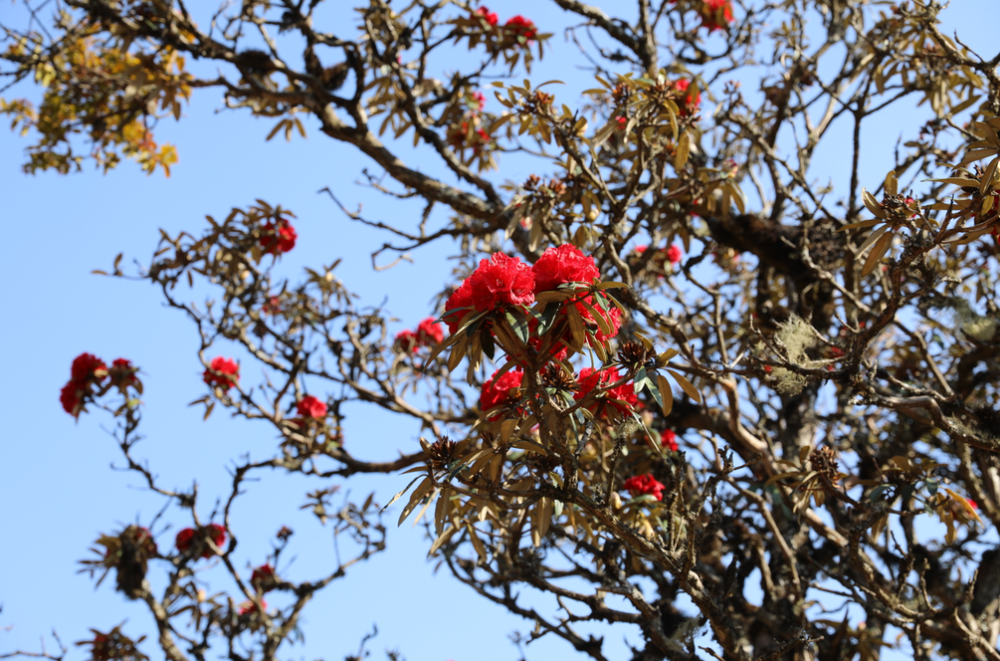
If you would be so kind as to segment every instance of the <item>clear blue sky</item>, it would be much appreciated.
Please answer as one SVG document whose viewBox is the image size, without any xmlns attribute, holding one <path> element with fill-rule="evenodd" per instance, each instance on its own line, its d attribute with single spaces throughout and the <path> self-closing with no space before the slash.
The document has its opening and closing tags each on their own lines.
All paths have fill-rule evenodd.
<svg viewBox="0 0 1000 661">
<path fill-rule="evenodd" d="M 147 523 L 163 502 L 143 490 L 135 476 L 108 468 L 120 463 L 118 449 L 101 427 L 109 421 L 98 415 L 83 416 L 78 424 L 60 410 L 58 396 L 74 356 L 85 350 L 108 360 L 125 356 L 141 366 L 146 387 L 143 431 L 149 438 L 138 448 L 167 486 L 201 485 L 203 517 L 228 484 L 227 462 L 245 450 L 261 457 L 274 446 L 273 434 L 263 426 L 231 420 L 218 411 L 207 423 L 187 403 L 203 395 L 194 329 L 178 312 L 164 308 L 157 291 L 145 284 L 88 275 L 93 268 L 107 268 L 119 251 L 146 264 L 158 238 L 157 229 L 200 231 L 205 213 L 219 216 L 260 198 L 292 208 L 298 215 L 299 244 L 281 266 L 287 275 L 343 257 L 338 275 L 369 304 L 387 303 L 404 328 L 432 313 L 430 299 L 449 279 L 450 265 L 436 248 L 414 254 L 416 263 L 373 274 L 368 256 L 386 237 L 346 220 L 319 189 L 330 186 L 349 207 L 363 202 L 366 216 L 414 225 L 418 205 L 389 202 L 355 184 L 365 160 L 357 152 L 324 138 L 308 120 L 309 140 L 263 142 L 271 124 L 238 112 L 215 113 L 221 104 L 214 92 L 197 93 L 180 124 L 164 122 L 157 136 L 176 144 L 181 158 L 170 179 L 145 176 L 130 162 L 105 177 L 86 166 L 83 174 L 26 176 L 20 171 L 25 140 L 0 130 L 0 188 L 3 194 L 3 230 L 9 246 L 0 266 L 8 291 L 0 334 L 9 354 L 0 405 L 6 424 L 0 440 L 0 604 L 0 651 L 37 650 L 40 637 L 55 629 L 67 644 L 86 637 L 88 626 L 106 630 L 127 619 L 127 634 L 151 633 L 151 620 L 139 605 L 126 602 L 109 581 L 95 591 L 91 578 L 74 572 L 97 535 L 135 521 Z M 360 638 L 377 622 L 381 634 L 370 646 L 377 660 L 385 647 L 398 648 L 409 660 L 509 661 L 518 657 L 507 633 L 531 625 L 485 602 L 423 559 L 427 544 L 418 528 L 394 528 L 390 516 L 389 551 L 356 568 L 307 607 L 304 625 L 306 644 L 285 648 L 283 657 L 334 660 L 355 652 Z M 333 563 L 329 532 L 297 508 L 313 484 L 276 475 L 252 485 L 233 515 L 241 539 L 237 563 L 259 563 L 269 549 L 269 540 L 282 524 L 296 530 L 289 554 L 298 557 L 288 571 L 295 579 L 313 578 Z M 577 67 L 576 47 L 562 40 L 563 19 L 547 3 L 506 2 L 491 5 L 504 17 L 522 12 L 556 35 L 533 80 L 564 79 L 574 91 L 590 86 Z M 416 427 L 356 406 L 348 411 L 347 440 L 361 457 L 381 458 L 415 447 Z M 974 18 L 988 3 L 959 0 L 946 12 L 948 33 L 958 28 L 966 42 L 991 57 L 988 23 Z M 397 476 L 351 480 L 356 498 L 374 489 L 383 503 L 403 485 Z M 568 657 L 574 652 L 555 639 L 528 647 L 528 658 Z M 607 636 L 609 658 L 625 658 L 624 635 L 638 643 L 633 630 L 617 628 Z M 871 137 L 890 147 L 898 133 L 889 119 Z M 877 183 L 889 165 L 890 151 L 866 164 Z M 529 171 L 508 161 L 500 178 L 522 180 Z M 20 7 L 0 6 L 4 23 Z M 161 655 L 150 640 L 142 648 L 155 659 Z M 171 545 L 173 532 L 158 539 L 162 548 Z M 830 153 L 831 162 L 843 162 L 843 153 Z M 167 520 L 184 522 L 175 510 Z"/>
</svg>

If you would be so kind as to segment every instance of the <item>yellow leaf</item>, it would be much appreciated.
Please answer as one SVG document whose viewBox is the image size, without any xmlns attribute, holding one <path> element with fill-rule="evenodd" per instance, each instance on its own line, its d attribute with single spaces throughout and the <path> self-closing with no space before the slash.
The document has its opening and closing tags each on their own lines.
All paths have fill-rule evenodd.
<svg viewBox="0 0 1000 661">
<path fill-rule="evenodd" d="M 687 395 L 700 404 L 702 402 L 702 398 L 698 390 L 683 376 L 672 370 L 667 370 L 670 374 L 677 382 Z"/>
</svg>

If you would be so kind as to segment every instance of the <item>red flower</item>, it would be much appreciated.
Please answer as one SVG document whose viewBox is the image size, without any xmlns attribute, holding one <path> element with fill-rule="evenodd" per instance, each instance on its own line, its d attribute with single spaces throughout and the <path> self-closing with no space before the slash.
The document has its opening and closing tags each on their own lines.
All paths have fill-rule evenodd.
<svg viewBox="0 0 1000 661">
<path fill-rule="evenodd" d="M 475 10 L 474 14 L 481 16 L 490 26 L 496 26 L 498 23 L 498 16 L 495 12 L 490 12 L 487 7 L 483 6 Z"/>
<path fill-rule="evenodd" d="M 443 316 L 448 327 L 450 334 L 454 334 L 458 329 L 463 318 L 472 311 L 473 305 L 470 278 L 464 281 L 461 286 L 452 293 L 445 305 L 445 313 Z"/>
<path fill-rule="evenodd" d="M 123 391 L 129 386 L 137 386 L 138 380 L 135 376 L 138 370 L 129 360 L 122 358 L 114 360 L 112 366 L 108 372 L 112 384 Z"/>
<path fill-rule="evenodd" d="M 627 126 L 628 118 L 624 116 L 620 116 L 616 118 L 618 125 L 619 130 L 622 130 Z"/>
<path fill-rule="evenodd" d="M 82 382 L 92 379 L 99 380 L 103 379 L 107 374 L 107 368 L 105 364 L 102 360 L 91 354 L 87 353 L 82 353 L 73 360 L 71 367 L 71 379 L 75 381 Z"/>
<path fill-rule="evenodd" d="M 266 592 L 274 589 L 275 577 L 275 573 L 273 567 L 268 564 L 264 564 L 254 569 L 250 581 L 251 585 L 263 592 Z"/>
<path fill-rule="evenodd" d="M 631 407 L 637 405 L 638 401 L 631 381 L 603 392 L 599 399 L 586 407 L 598 417 L 609 418 L 615 418 L 631 411 Z M 581 370 L 578 378 L 579 388 L 573 399 L 578 401 L 582 400 L 598 387 L 603 387 L 616 382 L 621 378 L 616 368 L 606 368 L 598 371 L 588 367 Z"/>
<path fill-rule="evenodd" d="M 60 393 L 60 401 L 64 411 L 75 417 L 79 416 L 80 409 L 83 403 L 83 397 L 87 391 L 81 383 L 73 380 L 65 384 Z"/>
<path fill-rule="evenodd" d="M 665 487 L 662 483 L 660 483 L 649 474 L 638 476 L 632 476 L 625 481 L 622 488 L 630 493 L 633 498 L 642 495 L 652 495 L 656 501 L 662 501 L 662 493 Z"/>
<path fill-rule="evenodd" d="M 593 258 L 584 254 L 576 247 L 571 244 L 564 244 L 557 247 L 547 249 L 532 267 L 535 283 L 535 292 L 555 290 L 561 284 L 575 282 L 590 284 L 594 282 L 600 277 L 600 273 L 596 266 Z"/>
<path fill-rule="evenodd" d="M 427 317 L 418 324 L 416 333 L 418 342 L 421 346 L 433 346 L 442 342 L 444 338 L 444 330 L 440 323 L 433 317 Z"/>
<path fill-rule="evenodd" d="M 176 548 L 182 553 L 186 553 L 197 544 L 197 548 L 202 548 L 200 558 L 210 558 L 215 553 L 203 542 L 209 538 L 220 550 L 227 538 L 224 526 L 213 523 L 196 530 L 189 528 L 185 528 L 178 532 L 175 540 Z"/>
<path fill-rule="evenodd" d="M 665 447 L 674 452 L 678 451 L 679 447 L 676 438 L 676 434 L 674 431 L 667 429 L 661 434 L 661 446 Z"/>
<path fill-rule="evenodd" d="M 485 412 L 501 404 L 508 403 L 514 400 L 514 396 L 511 391 L 520 388 L 524 375 L 522 371 L 508 371 L 497 379 L 498 369 L 483 387 L 479 402 L 481 410 Z M 498 414 L 490 415 L 491 420 L 497 418 Z"/>
<path fill-rule="evenodd" d="M 227 391 L 236 384 L 239 378 L 239 366 L 234 360 L 218 356 L 211 361 L 210 368 L 205 370 L 203 374 L 203 379 L 206 384 L 223 389 Z"/>
<path fill-rule="evenodd" d="M 678 105 L 679 116 L 687 116 L 696 113 L 700 107 L 701 97 L 700 91 L 684 94 Z M 682 93 L 688 92 L 692 80 L 687 79 L 679 79 L 673 83 L 674 89 Z"/>
<path fill-rule="evenodd" d="M 477 91 L 472 94 L 472 100 L 476 103 L 478 112 L 484 109 L 486 102 L 486 97 L 483 92 Z M 494 17 L 496 16 L 494 13 Z"/>
<path fill-rule="evenodd" d="M 634 252 L 639 255 L 642 255 L 648 249 L 648 245 L 639 245 L 634 248 Z"/>
<path fill-rule="evenodd" d="M 666 255 L 667 259 L 670 263 L 675 265 L 679 263 L 682 259 L 683 255 L 682 249 L 678 245 L 674 244 L 669 247 L 666 251 Z"/>
<path fill-rule="evenodd" d="M 534 301 L 535 278 L 532 268 L 515 257 L 509 257 L 502 253 L 494 253 L 489 260 L 483 259 L 479 266 L 468 279 L 471 290 L 472 303 L 477 311 L 487 311 L 512 305 L 531 305 Z"/>
<path fill-rule="evenodd" d="M 515 38 L 524 38 L 526 43 L 533 40 L 537 34 L 537 30 L 533 21 L 520 15 L 515 15 L 507 21 L 503 28 L 514 33 Z"/>
<path fill-rule="evenodd" d="M 257 605 L 252 601 L 246 601 L 241 604 L 238 609 L 238 615 L 243 616 L 257 612 Z M 267 607 L 267 602 L 261 598 L 260 603 L 261 608 L 266 611 Z"/>
<path fill-rule="evenodd" d="M 731 0 L 704 0 L 703 4 L 699 12 L 702 18 L 702 27 L 707 28 L 711 32 L 727 28 L 729 24 L 733 22 L 734 18 L 732 8 Z"/>
<path fill-rule="evenodd" d="M 269 221 L 263 225 L 264 234 L 260 239 L 260 245 L 266 254 L 278 255 L 289 252 L 294 248 L 297 238 L 297 234 L 293 226 L 286 220 L 278 218 L 277 225 Z"/>
<path fill-rule="evenodd" d="M 418 346 L 417 334 L 410 330 L 402 330 L 395 336 L 394 345 L 401 353 L 415 353 Z"/>
<path fill-rule="evenodd" d="M 973 510 L 977 510 L 978 509 L 978 505 L 975 500 L 972 499 L 967 497 L 966 500 L 969 505 Z"/>
<path fill-rule="evenodd" d="M 456 126 L 451 129 L 448 134 L 448 143 L 453 147 L 460 149 L 467 147 L 471 147 L 475 153 L 480 152 L 483 147 L 489 144 L 492 140 L 492 136 L 482 128 L 475 129 L 473 140 L 469 144 L 469 122 L 463 121 L 460 126 Z"/>
<path fill-rule="evenodd" d="M 325 418 L 327 413 L 327 404 L 321 400 L 311 395 L 306 395 L 302 400 L 297 403 L 297 411 L 299 415 L 312 418 L 319 419 Z"/>
</svg>

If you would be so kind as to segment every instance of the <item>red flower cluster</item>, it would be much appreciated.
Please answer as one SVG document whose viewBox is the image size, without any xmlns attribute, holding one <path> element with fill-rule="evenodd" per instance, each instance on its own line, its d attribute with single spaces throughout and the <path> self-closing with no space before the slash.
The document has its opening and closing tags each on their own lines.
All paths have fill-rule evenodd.
<svg viewBox="0 0 1000 661">
<path fill-rule="evenodd" d="M 210 558 L 214 553 L 205 542 L 209 539 L 220 549 L 227 539 L 225 528 L 218 524 L 213 523 L 198 529 L 186 528 L 179 531 L 175 540 L 176 548 L 182 553 L 186 553 L 190 550 L 200 553 L 201 558 Z"/>
<path fill-rule="evenodd" d="M 483 148 L 492 142 L 492 136 L 483 128 L 476 128 L 470 136 L 469 129 L 469 122 L 463 121 L 459 126 L 455 126 L 449 132 L 447 137 L 449 145 L 457 149 L 471 148 L 475 153 L 479 153 Z"/>
<path fill-rule="evenodd" d="M 666 271 L 666 266 L 668 263 L 675 267 L 683 257 L 683 250 L 679 245 L 674 244 L 667 248 L 661 248 L 656 250 L 651 260 L 651 264 L 657 271 Z M 648 245 L 638 245 L 634 250 L 635 254 L 639 256 L 643 255 L 648 249 Z"/>
<path fill-rule="evenodd" d="M 451 333 L 455 333 L 463 316 L 468 312 L 467 308 L 471 308 L 478 312 L 488 311 L 513 305 L 518 306 L 531 305 L 534 301 L 535 280 L 532 268 L 515 257 L 510 257 L 502 253 L 495 253 L 487 260 L 482 260 L 479 266 L 452 295 L 446 304 L 447 323 Z M 454 314 L 448 315 L 453 310 Z"/>
<path fill-rule="evenodd" d="M 608 390 L 599 395 L 597 400 L 586 407 L 597 417 L 607 419 L 614 419 L 631 411 L 639 402 L 631 381 Z M 577 401 L 582 400 L 596 389 L 603 388 L 620 380 L 621 376 L 616 368 L 605 368 L 597 371 L 590 367 L 581 369 L 578 379 L 578 390 L 573 397 Z"/>
<path fill-rule="evenodd" d="M 418 324 L 416 331 L 404 330 L 396 335 L 394 344 L 398 350 L 404 353 L 415 353 L 421 347 L 433 347 L 444 340 L 444 330 L 440 323 L 433 317 L 427 317 Z"/>
<path fill-rule="evenodd" d="M 494 12 L 490 12 L 487 7 L 483 6 L 475 10 L 474 14 L 481 16 L 485 20 L 488 25 L 492 27 L 498 25 L 498 15 Z"/>
<path fill-rule="evenodd" d="M 131 361 L 122 358 L 114 359 L 111 367 L 108 371 L 108 375 L 113 386 L 118 387 L 123 393 L 128 386 L 138 387 L 139 382 L 136 376 L 138 368 L 132 365 Z"/>
<path fill-rule="evenodd" d="M 486 102 L 486 97 L 483 92 L 477 91 L 472 94 L 472 99 L 476 106 L 476 111 L 481 111 L 484 109 Z"/>
<path fill-rule="evenodd" d="M 274 589 L 275 579 L 275 572 L 273 567 L 266 563 L 253 570 L 250 581 L 251 585 L 262 592 L 267 592 Z"/>
<path fill-rule="evenodd" d="M 590 284 L 599 279 L 600 274 L 594 262 L 593 258 L 585 255 L 576 247 L 570 244 L 564 244 L 557 247 L 547 249 L 537 261 L 533 267 L 535 282 L 535 292 L 548 291 L 557 289 L 560 284 L 575 282 Z"/>
<path fill-rule="evenodd" d="M 633 476 L 627 479 L 623 485 L 623 489 L 629 492 L 633 498 L 642 495 L 652 495 L 656 501 L 662 501 L 662 493 L 665 488 L 663 484 L 659 482 L 649 474 L 638 476 Z"/>
<path fill-rule="evenodd" d="M 205 383 L 211 386 L 220 388 L 224 391 L 228 391 L 231 387 L 235 386 L 239 378 L 239 366 L 234 360 L 218 356 L 213 359 L 210 364 L 210 368 L 205 370 L 203 374 L 203 379 Z"/>
<path fill-rule="evenodd" d="M 731 0 L 704 0 L 700 9 L 699 13 L 702 19 L 702 27 L 706 28 L 711 32 L 726 29 L 734 20 L 733 9 Z"/>
<path fill-rule="evenodd" d="M 667 429 L 661 435 L 661 446 L 675 452 L 679 450 L 679 446 L 676 440 L 676 434 L 674 431 Z"/>
<path fill-rule="evenodd" d="M 140 384 L 135 374 L 139 371 L 128 360 L 120 358 L 113 361 L 113 366 L 109 370 L 103 360 L 89 353 L 82 353 L 74 359 L 71 365 L 71 378 L 60 391 L 60 402 L 65 412 L 77 418 L 82 410 L 87 397 L 93 394 L 94 388 L 101 389 L 104 385 L 105 380 L 110 378 L 110 385 L 118 387 L 123 393 L 129 385 L 140 389 Z M 97 394 L 103 394 L 103 389 Z"/>
<path fill-rule="evenodd" d="M 296 405 L 298 414 L 305 417 L 316 419 L 322 419 L 326 417 L 328 408 L 326 403 L 319 399 L 311 395 L 307 395 L 300 400 Z"/>
<path fill-rule="evenodd" d="M 520 15 L 515 15 L 506 22 L 504 29 L 512 33 L 515 39 L 523 38 L 525 43 L 529 43 L 534 39 L 537 34 L 537 30 L 533 21 Z"/>
<path fill-rule="evenodd" d="M 677 103 L 680 116 L 688 116 L 697 113 L 700 107 L 701 99 L 701 95 L 700 91 L 695 91 L 688 93 L 692 81 L 688 79 L 679 79 L 673 83 L 674 89 L 682 93 L 682 97 L 679 103 Z"/>
<path fill-rule="evenodd" d="M 515 396 L 512 391 L 520 388 L 524 375 L 522 371 L 509 371 L 497 378 L 498 369 L 483 387 L 479 402 L 481 411 L 487 411 L 502 404 L 509 403 L 515 400 Z M 490 421 L 496 419 L 498 414 L 489 416 Z"/>
<path fill-rule="evenodd" d="M 276 224 L 269 221 L 263 225 L 264 234 L 260 238 L 260 245 L 266 254 L 279 255 L 291 251 L 295 246 L 297 238 L 297 233 L 293 226 L 285 219 L 278 219 Z"/>
<path fill-rule="evenodd" d="M 560 286 L 572 283 L 591 285 L 599 279 L 599 272 L 592 257 L 586 256 L 573 245 L 566 244 L 547 249 L 532 267 L 501 253 L 496 253 L 488 260 L 483 260 L 480 265 L 451 296 L 446 304 L 444 318 L 452 335 L 458 331 L 462 319 L 472 311 L 482 312 L 506 308 L 510 306 L 527 306 L 533 303 L 537 293 L 557 290 Z M 587 294 L 567 302 L 573 304 L 586 324 L 591 327 L 597 340 L 602 341 L 616 335 L 620 327 L 620 311 L 609 302 L 606 294 L 600 292 L 595 295 Z M 610 333 L 604 333 L 590 311 L 591 307 L 600 314 Z M 552 347 L 552 353 L 562 356 L 566 342 L 555 342 Z M 537 348 L 541 341 L 534 336 L 529 342 Z M 532 319 L 532 331 L 538 324 Z"/>
</svg>

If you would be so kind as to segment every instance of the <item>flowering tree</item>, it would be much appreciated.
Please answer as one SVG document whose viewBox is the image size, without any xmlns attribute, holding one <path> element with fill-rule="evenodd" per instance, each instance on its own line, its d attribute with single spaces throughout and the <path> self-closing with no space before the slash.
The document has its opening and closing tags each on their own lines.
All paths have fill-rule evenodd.
<svg viewBox="0 0 1000 661">
<path fill-rule="evenodd" d="M 321 24 L 318 0 L 250 0 L 203 18 L 182 0 L 68 0 L 48 25 L 5 26 L 4 75 L 41 86 L 41 103 L 7 98 L 0 107 L 31 138 L 25 170 L 70 172 L 91 159 L 107 171 L 126 158 L 167 175 L 177 155 L 154 138 L 158 121 L 180 115 L 194 89 L 216 90 L 230 109 L 277 121 L 269 135 L 305 133 L 304 118 L 318 123 L 323 137 L 354 147 L 385 176 L 370 179 L 386 195 L 424 200 L 424 217 L 386 223 L 343 211 L 391 237 L 382 251 L 404 253 L 435 242 L 451 245 L 460 265 L 424 321 L 392 338 L 385 310 L 360 309 L 333 268 L 309 269 L 301 281 L 278 280 L 271 267 L 297 244 L 292 212 L 261 201 L 162 241 L 141 275 L 194 324 L 204 373 L 206 416 L 216 407 L 275 429 L 280 439 L 269 459 L 236 462 L 231 492 L 209 513 L 198 493 L 165 489 L 133 451 L 142 411 L 140 374 L 132 362 L 80 355 L 60 399 L 70 416 L 102 410 L 117 420 L 117 440 L 131 470 L 191 520 L 177 535 L 137 524 L 101 536 L 85 566 L 152 614 L 159 657 L 185 661 L 221 651 L 231 659 L 275 659 L 287 652 L 310 598 L 385 548 L 381 511 L 372 498 L 332 509 L 332 492 L 359 473 L 398 474 L 399 492 L 384 507 L 426 523 L 429 552 L 473 593 L 527 619 L 526 641 L 556 636 L 585 658 L 607 659 L 602 638 L 581 631 L 589 621 L 638 627 L 633 660 L 876 659 L 893 645 L 918 659 L 1000 659 L 1000 556 L 993 527 L 1000 522 L 1000 336 L 997 332 L 1000 87 L 996 66 L 940 31 L 936 6 L 912 0 L 892 7 L 855 0 L 637 0 L 621 18 L 579 0 L 554 0 L 572 25 L 566 33 L 595 80 L 581 98 L 559 98 L 558 86 L 530 80 L 531 65 L 553 41 L 542 25 L 468 2 L 370 0 L 346 23 Z M 291 580 L 281 562 L 292 531 L 281 530 L 272 554 L 253 567 L 236 566 L 230 512 L 244 481 L 267 469 L 315 480 L 308 504 L 354 549 L 325 575 Z M 425 437 L 396 456 L 372 459 L 342 428 L 342 406 L 357 401 L 418 422 Z M 889 174 L 863 181 L 861 128 L 875 115 L 919 100 L 925 109 L 907 122 Z M 134 641 L 117 628 L 81 643 L 94 659 L 146 659 Z M 847 170 L 835 173 L 814 157 L 838 120 L 854 129 Z M 237 589 L 208 596 L 200 587 L 197 570 L 216 561 Z M 400 158 L 401 142 L 412 143 L 448 175 L 436 177 Z M 528 159 L 540 173 L 518 183 L 501 177 L 505 158 Z M 185 303 L 188 285 L 211 289 L 208 306 Z M 289 596 L 288 607 L 269 607 L 263 597 L 272 590 Z M 521 600 L 524 585 L 549 598 L 546 606 Z M 266 381 L 250 382 L 246 360 L 264 367 Z M 431 209 L 446 209 L 446 223 L 428 228 Z M 847 605 L 864 612 L 863 622 L 846 617 Z"/>
</svg>

